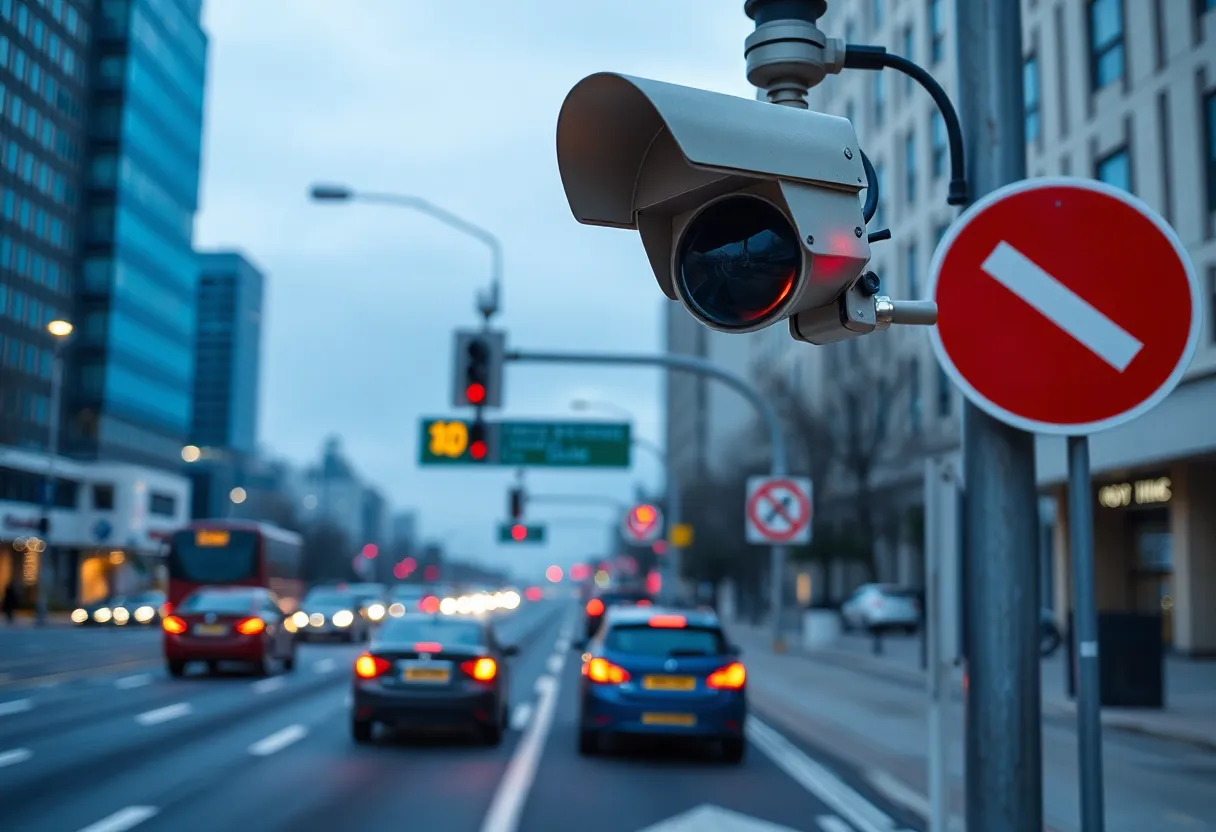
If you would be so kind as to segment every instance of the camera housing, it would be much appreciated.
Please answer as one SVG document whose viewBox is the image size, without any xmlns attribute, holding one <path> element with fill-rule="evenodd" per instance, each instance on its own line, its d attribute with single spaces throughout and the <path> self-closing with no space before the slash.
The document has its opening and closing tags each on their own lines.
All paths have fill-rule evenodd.
<svg viewBox="0 0 1216 832">
<path fill-rule="evenodd" d="M 856 133 L 848 119 L 770 103 L 614 73 L 598 73 L 581 80 L 565 98 L 557 123 L 557 152 L 560 174 L 572 214 L 582 224 L 638 230 L 660 289 L 708 327 L 722 332 L 752 332 L 800 315 L 838 320 L 837 301 L 858 279 L 871 256 L 859 194 L 867 184 Z M 793 319 L 790 332 L 800 338 Z"/>
</svg>

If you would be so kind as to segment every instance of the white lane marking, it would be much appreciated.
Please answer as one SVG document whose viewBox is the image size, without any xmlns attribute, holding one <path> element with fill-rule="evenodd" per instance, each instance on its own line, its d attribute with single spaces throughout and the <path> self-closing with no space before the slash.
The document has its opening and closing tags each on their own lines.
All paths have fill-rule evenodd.
<svg viewBox="0 0 1216 832">
<path fill-rule="evenodd" d="M 4 702 L 0 702 L 0 716 L 10 715 L 25 712 L 31 710 L 33 706 L 33 702 L 29 698 Z"/>
<path fill-rule="evenodd" d="M 249 753 L 258 756 L 268 756 L 304 738 L 308 733 L 308 728 L 300 724 L 293 724 L 260 740 L 249 747 Z"/>
<path fill-rule="evenodd" d="M 780 768 L 828 807 L 846 819 L 860 832 L 890 832 L 896 828 L 895 821 L 865 799 L 825 767 L 812 760 L 775 730 L 753 716 L 749 716 L 747 724 L 748 738 Z"/>
<path fill-rule="evenodd" d="M 555 675 L 560 672 L 561 667 L 564 663 L 565 653 L 555 653 L 549 657 L 547 664 L 547 669 L 549 673 Z"/>
<path fill-rule="evenodd" d="M 136 675 L 120 678 L 114 682 L 115 687 L 119 689 L 131 689 L 144 686 L 152 682 L 152 676 L 149 674 L 138 674 Z"/>
<path fill-rule="evenodd" d="M 1011 245 L 1002 240 L 982 264 L 984 271 L 1070 336 L 1118 371 L 1122 373 L 1144 347 L 1141 342 Z"/>
<path fill-rule="evenodd" d="M 144 822 L 157 814 L 159 809 L 149 806 L 129 806 L 78 831 L 80 832 L 125 832 Z"/>
<path fill-rule="evenodd" d="M 510 724 L 511 729 L 517 731 L 523 731 L 527 726 L 532 715 L 532 707 L 531 703 L 518 703 L 514 708 L 511 715 Z"/>
<path fill-rule="evenodd" d="M 188 715 L 192 712 L 192 705 L 187 702 L 181 702 L 139 714 L 135 718 L 138 723 L 145 726 L 152 726 Z"/>
<path fill-rule="evenodd" d="M 555 680 L 553 676 L 543 675 L 536 680 L 534 687 L 534 692 L 538 695 L 542 695 L 554 686 Z"/>
<path fill-rule="evenodd" d="M 925 819 L 930 818 L 931 808 L 928 799 L 923 795 L 885 771 L 880 769 L 871 769 L 865 772 L 866 778 L 873 787 L 894 803 Z M 948 832 L 966 832 L 964 818 L 957 814 L 951 814 L 946 825 Z"/>
<path fill-rule="evenodd" d="M 543 676 L 537 680 L 538 699 L 535 709 L 535 714 L 527 730 L 521 739 L 503 775 L 481 827 L 481 832 L 516 832 L 525 803 L 535 778 L 544 749 L 554 718 L 559 687 L 558 678 Z"/>
<path fill-rule="evenodd" d="M 830 815 L 824 815 L 816 818 L 817 823 L 823 832 L 852 832 L 852 828 L 846 823 L 838 817 Z"/>
<path fill-rule="evenodd" d="M 319 673 L 326 673 L 332 671 L 336 665 L 334 658 L 326 658 L 316 661 L 313 665 L 313 671 Z"/>
<path fill-rule="evenodd" d="M 285 685 L 285 679 L 280 676 L 273 676 L 253 683 L 249 686 L 254 694 L 263 694 L 277 690 Z"/>
<path fill-rule="evenodd" d="M 24 762 L 32 757 L 32 753 L 29 749 L 23 748 L 17 748 L 4 751 L 0 751 L 0 768 L 2 768 Z"/>
</svg>

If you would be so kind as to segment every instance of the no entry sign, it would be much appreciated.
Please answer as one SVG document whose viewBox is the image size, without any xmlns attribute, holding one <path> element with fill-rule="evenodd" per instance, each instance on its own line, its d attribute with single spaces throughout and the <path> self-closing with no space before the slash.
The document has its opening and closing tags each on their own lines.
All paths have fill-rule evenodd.
<svg viewBox="0 0 1216 832">
<path fill-rule="evenodd" d="M 809 542 L 812 513 L 812 487 L 809 479 L 798 477 L 772 477 L 758 476 L 748 478 L 745 509 L 746 539 L 749 543 L 783 543 L 804 544 Z"/>
<path fill-rule="evenodd" d="M 657 507 L 648 504 L 636 505 L 626 514 L 623 524 L 623 529 L 625 537 L 629 542 L 639 544 L 651 544 L 662 535 L 663 522 L 662 513 Z"/>
<path fill-rule="evenodd" d="M 1201 334 L 1203 309 L 1200 282 L 1187 253 L 1174 231 L 1140 199 L 1100 182 L 1072 178 L 1038 178 L 1000 188 L 975 204 L 951 227 L 934 255 L 927 291 L 939 307 L 939 322 L 930 335 L 941 367 L 976 406 L 1008 424 L 1035 433 L 1081 436 L 1109 428 L 1140 416 L 1164 399 L 1186 373 Z"/>
</svg>

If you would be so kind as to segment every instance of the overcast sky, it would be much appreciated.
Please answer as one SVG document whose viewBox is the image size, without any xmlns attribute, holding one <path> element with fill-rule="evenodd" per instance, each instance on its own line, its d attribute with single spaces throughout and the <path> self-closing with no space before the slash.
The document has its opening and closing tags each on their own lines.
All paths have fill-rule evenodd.
<svg viewBox="0 0 1216 832">
<path fill-rule="evenodd" d="M 638 352 L 660 349 L 662 299 L 635 233 L 580 226 L 572 218 L 558 177 L 554 139 L 557 114 L 567 90 L 590 72 L 612 70 L 747 96 L 742 41 L 752 27 L 738 0 L 314 0 L 207 0 L 205 23 L 211 41 L 201 210 L 195 237 L 200 248 L 238 247 L 268 273 L 260 436 L 272 450 L 297 461 L 314 459 L 326 434 L 339 433 L 355 466 L 399 508 L 416 508 L 424 536 L 446 540 L 452 554 L 534 570 L 607 553 L 609 507 L 532 506 L 528 519 L 553 523 L 546 548 L 497 547 L 494 526 L 504 516 L 509 470 L 421 470 L 416 463 L 419 417 L 449 413 L 452 329 L 477 324 L 472 300 L 490 273 L 486 247 L 423 215 L 387 206 L 310 204 L 305 196 L 311 181 L 345 182 L 356 188 L 419 195 L 496 233 L 505 247 L 504 311 L 498 320 L 513 347 Z M 610 401 L 633 413 L 637 435 L 662 442 L 661 382 L 657 370 L 516 365 L 508 367 L 505 416 L 575 418 L 568 404 L 574 398 Z M 657 489 L 662 483 L 661 466 L 640 452 L 633 471 L 614 473 L 527 472 L 532 493 L 598 494 L 628 500 L 638 482 Z"/>
</svg>

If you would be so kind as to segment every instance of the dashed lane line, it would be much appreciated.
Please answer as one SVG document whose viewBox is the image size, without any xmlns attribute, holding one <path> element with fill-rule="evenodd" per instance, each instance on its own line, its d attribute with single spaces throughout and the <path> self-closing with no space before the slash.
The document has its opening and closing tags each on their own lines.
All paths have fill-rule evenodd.
<svg viewBox="0 0 1216 832">
<path fill-rule="evenodd" d="M 192 705 L 187 702 L 181 702 L 142 713 L 134 717 L 138 723 L 145 726 L 154 726 L 168 721 L 186 716 L 193 712 Z"/>
<path fill-rule="evenodd" d="M 531 703 L 525 702 L 516 705 L 513 710 L 511 715 L 510 724 L 511 729 L 517 731 L 523 731 L 528 725 L 533 712 L 533 707 Z"/>
<path fill-rule="evenodd" d="M 150 819 L 158 813 L 158 809 L 151 806 L 129 806 L 78 831 L 81 832 L 125 832 Z"/>
<path fill-rule="evenodd" d="M 0 751 L 0 768 L 4 768 L 10 766 L 29 760 L 33 755 L 29 749 L 23 748 L 18 748 L 2 751 Z"/>
<path fill-rule="evenodd" d="M 26 698 L 24 699 L 14 700 L 6 702 L 0 702 L 0 716 L 6 716 L 25 712 L 31 710 L 33 706 L 32 700 Z"/>
<path fill-rule="evenodd" d="M 308 733 L 307 727 L 301 724 L 293 724 L 260 740 L 249 747 L 249 753 L 258 756 L 269 756 L 304 738 Z"/>
</svg>

